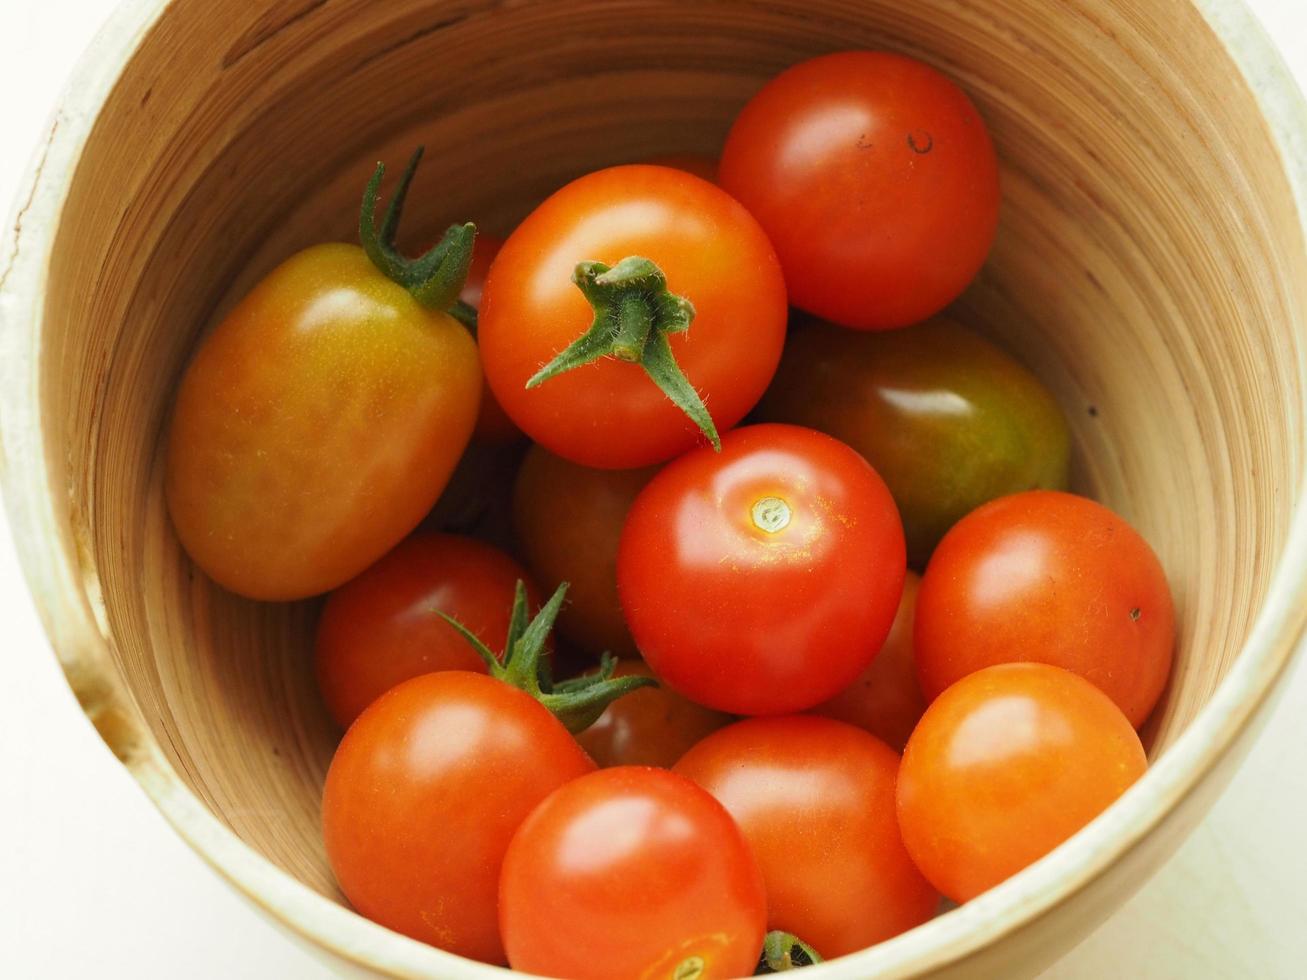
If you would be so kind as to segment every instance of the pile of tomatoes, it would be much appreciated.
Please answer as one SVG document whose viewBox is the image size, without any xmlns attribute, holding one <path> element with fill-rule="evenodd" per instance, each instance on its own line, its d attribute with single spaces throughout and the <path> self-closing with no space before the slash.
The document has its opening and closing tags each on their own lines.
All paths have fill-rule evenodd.
<svg viewBox="0 0 1307 980">
<path fill-rule="evenodd" d="M 978 274 L 997 232 L 999 169 L 986 127 L 968 98 L 939 72 L 906 57 L 858 51 L 813 59 L 775 77 L 740 112 L 719 159 L 623 165 L 580 176 L 543 202 L 502 243 L 457 224 L 423 257 L 404 257 L 395 242 L 417 155 L 378 220 L 381 166 L 363 194 L 361 244 L 310 247 L 270 273 L 203 343 L 181 384 L 169 439 L 166 495 L 180 542 L 214 582 L 249 598 L 285 602 L 328 592 L 316 640 L 316 669 L 325 705 L 345 732 L 327 776 L 322 807 L 326 852 L 343 893 L 359 912 L 392 929 L 461 955 L 553 977 L 729 978 L 845 956 L 930 919 L 943 897 L 964 903 L 1043 856 L 1109 806 L 1147 767 L 1137 733 L 1166 686 L 1175 636 L 1171 598 L 1158 558 L 1125 520 L 1067 491 L 1069 432 L 1053 396 L 1022 365 L 942 312 Z M 509 548 L 422 525 L 463 459 L 462 497 L 512 499 Z M 490 444 L 515 461 L 511 485 L 470 463 Z"/>
</svg>

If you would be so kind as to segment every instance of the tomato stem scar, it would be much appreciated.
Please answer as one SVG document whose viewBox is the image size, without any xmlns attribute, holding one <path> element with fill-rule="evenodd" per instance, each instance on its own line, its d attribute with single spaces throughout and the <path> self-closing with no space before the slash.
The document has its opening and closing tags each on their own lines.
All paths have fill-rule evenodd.
<svg viewBox="0 0 1307 980">
<path fill-rule="evenodd" d="M 792 517 L 792 510 L 786 501 L 773 495 L 756 500 L 751 509 L 751 519 L 757 528 L 768 533 L 776 533 L 784 529 L 790 524 Z"/>
</svg>

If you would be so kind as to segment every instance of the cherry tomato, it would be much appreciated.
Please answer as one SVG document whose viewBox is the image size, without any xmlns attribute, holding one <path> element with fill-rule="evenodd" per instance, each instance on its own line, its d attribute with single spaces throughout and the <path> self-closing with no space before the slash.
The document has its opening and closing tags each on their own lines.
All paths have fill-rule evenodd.
<svg viewBox="0 0 1307 980">
<path fill-rule="evenodd" d="M 1067 484 L 1070 440 L 1066 422 L 1050 392 L 1027 370 L 992 344 L 948 318 L 941 317 L 906 330 L 866 335 L 810 320 L 791 330 L 778 374 L 758 410 L 763 419 L 810 426 L 837 437 L 861 453 L 885 479 L 902 514 L 910 563 L 921 568 L 946 530 L 970 511 L 996 497 L 1034 488 L 1064 489 Z"/>
<path fill-rule="evenodd" d="M 454 617 L 495 650 L 504 649 L 517 582 L 529 577 L 515 561 L 495 548 L 470 538 L 441 534 L 421 534 L 407 539 L 364 573 L 331 594 L 323 610 L 316 637 L 315 658 L 318 685 L 331 714 L 342 727 L 348 727 L 369 704 L 386 691 L 411 677 L 438 670 L 486 671 L 478 655 L 438 613 Z M 528 585 L 532 608 L 539 608 L 538 594 Z"/>
<path fill-rule="evenodd" d="M 577 736 L 579 742 L 599 766 L 644 765 L 669 768 L 688 750 L 703 738 L 732 721 L 731 716 L 702 707 L 684 698 L 665 686 L 643 688 L 614 702 L 595 723 Z M 617 665 L 613 676 L 654 676 L 647 664 L 640 660 L 622 660 Z"/>
<path fill-rule="evenodd" d="M 899 755 L 862 729 L 828 719 L 800 715 L 743 720 L 706 737 L 677 763 L 673 770 L 697 782 L 724 805 L 739 826 L 760 864 L 767 890 L 768 929 L 792 933 L 827 959 L 848 954 L 892 937 L 931 918 L 940 898 L 917 870 L 904 847 L 893 808 Z"/>
<path fill-rule="evenodd" d="M 457 268 L 426 283 L 392 281 L 357 245 L 333 244 L 312 247 L 288 259 L 254 288 L 203 342 L 182 379 L 168 435 L 165 491 L 173 524 L 187 553 L 210 578 L 229 590 L 259 600 L 291 600 L 328 591 L 360 573 L 406 536 L 432 507 L 467 444 L 476 416 L 481 384 L 473 338 L 444 310 L 458 287 Z M 465 264 L 473 229 L 451 228 L 447 266 Z M 401 277 L 408 266 L 393 250 L 384 238 L 371 238 L 369 249 Z M 364 200 L 364 217 L 370 220 L 380 169 Z"/>
<path fill-rule="evenodd" d="M 538 446 L 533 446 L 520 466 L 513 492 L 513 524 L 521 553 L 542 586 L 551 590 L 564 581 L 570 582 L 569 601 L 559 616 L 560 632 L 593 655 L 607 651 L 624 658 L 639 655 L 623 617 L 617 590 L 616 566 L 621 530 L 632 503 L 656 470 L 650 467 L 636 470 L 596 470 L 568 462 Z"/>
<path fill-rule="evenodd" d="M 920 62 L 895 54 L 859 51 L 827 55 L 798 64 L 770 81 L 745 107 L 729 132 L 720 165 L 720 183 L 758 218 L 778 250 L 793 305 L 850 328 L 877 329 L 907 326 L 937 313 L 960 294 L 982 266 L 996 233 L 1000 199 L 998 161 L 983 121 L 966 95 L 942 74 Z"/>
<path fill-rule="evenodd" d="M 662 166 L 684 171 L 712 183 L 716 183 L 717 177 L 718 161 L 711 157 L 692 154 L 674 154 L 647 160 L 648 165 Z"/>
<path fill-rule="evenodd" d="M 507 415 L 489 387 L 484 386 L 474 433 L 475 438 L 486 442 L 497 443 L 511 442 L 521 438 L 522 434 Z M 503 245 L 503 240 L 478 232 L 474 244 L 471 264 L 459 299 L 474 309 L 479 308 L 485 279 L 493 259 Z"/>
<path fill-rule="evenodd" d="M 1095 818 L 1145 772 L 1148 763 L 1140 740 L 1124 715 L 1101 691 L 1073 673 L 1043 664 L 1028 663 L 993 666 L 962 678 L 931 704 L 908 743 L 898 777 L 897 808 L 905 844 L 917 866 L 942 893 L 960 903 L 973 898 L 1042 857 Z"/>
<path fill-rule="evenodd" d="M 737 714 L 772 714 L 806 709 L 826 700 L 850 684 L 869 664 L 888 634 L 901 594 L 905 568 L 903 533 L 891 496 L 874 470 L 853 449 L 816 431 L 783 425 L 757 425 L 726 434 L 721 453 L 701 448 L 666 466 L 637 497 L 623 530 L 618 559 L 619 592 L 625 615 L 641 652 L 660 679 L 696 703 Z"/>
<path fill-rule="evenodd" d="M 576 180 L 550 197 L 514 231 L 493 264 L 485 287 L 479 330 L 487 380 L 506 411 L 528 435 L 557 454 L 586 466 L 630 469 L 664 461 L 700 443 L 704 435 L 645 371 L 653 352 L 668 350 L 722 432 L 737 423 L 762 395 L 779 361 L 787 314 L 784 282 L 772 247 L 754 218 L 719 188 L 687 173 L 663 167 L 635 165 L 606 169 Z M 693 318 L 687 332 L 663 333 L 684 321 L 685 310 L 642 273 L 633 279 L 625 274 L 603 294 L 605 343 L 614 342 L 609 324 L 630 323 L 636 337 L 626 354 L 640 364 L 606 356 L 545 380 L 529 390 L 526 383 L 592 327 L 596 313 L 573 278 L 582 262 L 618 266 L 633 255 L 652 261 L 665 277 L 667 290 L 693 304 Z M 588 266 L 587 293 L 598 296 L 597 267 Z"/>
<path fill-rule="evenodd" d="M 907 572 L 898 610 L 884 644 L 870 665 L 843 691 L 812 709 L 813 713 L 855 725 L 875 735 L 900 753 L 927 706 L 917 679 L 913 648 L 913 621 L 920 579 L 915 573 Z"/>
<path fill-rule="evenodd" d="M 1071 670 L 1100 687 L 1138 728 L 1160 698 L 1169 676 L 1174 646 L 1174 610 L 1164 571 L 1147 542 L 1121 518 L 1089 499 L 1065 493 L 1034 491 L 994 500 L 965 518 L 942 540 L 923 578 L 916 611 L 914 645 L 921 690 L 930 700 L 965 675 L 995 663 L 1039 661 Z"/>
<path fill-rule="evenodd" d="M 513 838 L 504 861 L 500 890 L 500 925 L 511 966 L 520 971 L 572 980 L 624 978 L 738 978 L 752 973 L 762 947 L 766 911 L 762 878 L 744 837 L 720 804 L 692 782 L 665 770 L 643 767 L 617 767 L 581 777 L 554 792 L 527 819 Z"/>
<path fill-rule="evenodd" d="M 595 768 L 565 728 L 533 697 L 493 678 L 463 671 L 445 671 L 416 677 L 390 690 L 362 713 L 342 740 L 327 774 L 323 803 L 323 819 L 327 856 L 343 893 L 360 913 L 389 928 L 460 955 L 492 963 L 505 962 L 497 925 L 498 875 L 510 838 L 533 808 L 557 788 Z"/>
</svg>

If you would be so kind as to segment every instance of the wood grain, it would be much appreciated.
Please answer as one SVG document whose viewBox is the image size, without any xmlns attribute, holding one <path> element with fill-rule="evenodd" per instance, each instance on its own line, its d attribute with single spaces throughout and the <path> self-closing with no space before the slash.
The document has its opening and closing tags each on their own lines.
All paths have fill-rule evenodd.
<svg viewBox="0 0 1307 980">
<path fill-rule="evenodd" d="M 1288 660 L 1306 617 L 1307 251 L 1298 195 L 1307 194 L 1307 164 L 1286 136 L 1307 114 L 1239 9 L 1219 1 L 1042 0 L 794 0 L 493 2 L 489 0 L 137 0 L 124 8 L 80 72 L 40 170 L 2 286 L 5 497 L 31 582 L 68 679 L 102 734 L 186 838 L 251 898 L 307 939 L 374 970 L 412 976 L 488 976 L 485 970 L 400 938 L 343 911 L 322 854 L 317 801 L 335 735 L 313 691 L 307 656 L 315 605 L 263 606 L 222 594 L 193 569 L 177 545 L 162 505 L 160 439 L 177 378 L 198 337 L 249 285 L 295 247 L 352 236 L 360 187 L 377 158 L 399 163 L 417 141 L 429 147 L 406 229 L 414 248 L 450 220 L 472 218 L 501 233 L 562 180 L 601 165 L 675 152 L 714 153 L 735 111 L 771 73 L 808 55 L 854 47 L 889 48 L 927 59 L 963 83 L 989 122 L 1004 164 L 1005 208 L 993 259 L 958 309 L 1047 379 L 1073 423 L 1076 483 L 1131 519 L 1159 551 L 1178 600 L 1180 650 L 1172 687 L 1147 730 L 1157 769 L 1109 815 L 1046 862 L 965 909 L 848 961 L 829 975 L 1027 974 L 1088 931 L 1174 847 L 1227 778 Z"/>
</svg>

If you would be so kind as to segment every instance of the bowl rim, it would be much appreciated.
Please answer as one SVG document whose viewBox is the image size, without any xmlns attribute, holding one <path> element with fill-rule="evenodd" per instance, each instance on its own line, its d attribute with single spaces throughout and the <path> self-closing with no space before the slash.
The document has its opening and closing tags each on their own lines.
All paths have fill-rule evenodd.
<svg viewBox="0 0 1307 980">
<path fill-rule="evenodd" d="M 392 932 L 310 889 L 240 840 L 180 780 L 138 712 L 110 657 L 107 626 L 86 548 L 59 520 L 53 501 L 63 492 L 46 463 L 38 370 L 46 284 L 59 217 L 100 109 L 146 36 L 175 0 L 126 0 L 113 13 L 74 69 L 11 213 L 8 258 L 0 272 L 0 483 L 20 562 L 53 649 L 80 704 L 106 743 L 180 836 L 243 896 L 297 937 L 367 969 L 396 976 L 479 980 L 508 975 L 508 970 L 467 960 Z M 1295 497 L 1290 533 L 1254 626 L 1231 669 L 1198 715 L 1136 785 L 1073 840 L 988 893 L 893 940 L 805 971 L 813 979 L 916 976 L 946 967 L 1054 911 L 1143 841 L 1222 758 L 1240 749 L 1238 738 L 1269 705 L 1277 682 L 1301 648 L 1307 617 L 1307 485 Z M 1307 104 L 1271 39 L 1243 0 L 1189 0 L 1220 39 L 1262 112 L 1296 202 L 1300 226 L 1307 246 Z M 1307 389 L 1307 366 L 1299 362 L 1300 377 Z"/>
</svg>

